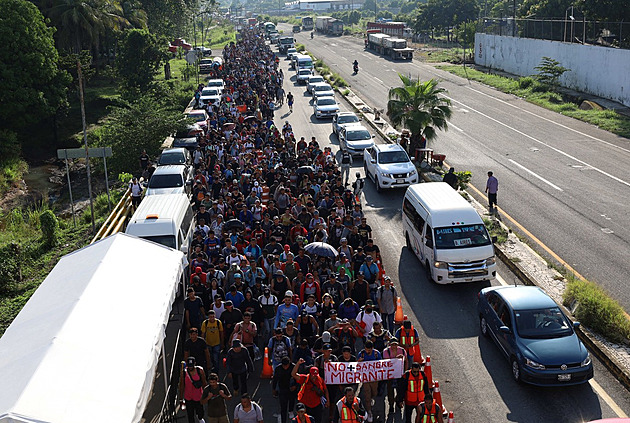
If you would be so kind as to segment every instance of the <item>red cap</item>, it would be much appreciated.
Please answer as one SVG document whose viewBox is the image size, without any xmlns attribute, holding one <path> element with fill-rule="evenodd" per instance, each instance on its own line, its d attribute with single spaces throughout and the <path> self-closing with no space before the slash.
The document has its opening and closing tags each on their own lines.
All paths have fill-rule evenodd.
<svg viewBox="0 0 630 423">
<path fill-rule="evenodd" d="M 311 367 L 309 371 L 311 375 L 314 375 L 315 376 L 319 374 L 318 369 L 318 368 L 314 366 L 312 367 Z"/>
</svg>

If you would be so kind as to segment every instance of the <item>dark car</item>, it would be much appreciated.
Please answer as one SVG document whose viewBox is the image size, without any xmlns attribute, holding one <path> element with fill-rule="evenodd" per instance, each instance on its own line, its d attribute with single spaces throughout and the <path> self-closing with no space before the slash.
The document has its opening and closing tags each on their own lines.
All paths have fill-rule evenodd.
<svg viewBox="0 0 630 423">
<path fill-rule="evenodd" d="M 538 287 L 521 286 L 484 287 L 479 294 L 478 310 L 481 334 L 493 339 L 510 363 L 513 377 L 517 381 L 542 386 L 559 386 L 580 384 L 586 382 L 593 377 L 593 368 L 589 352 L 578 338 L 574 329 L 579 325 L 579 321 L 574 323 L 566 317 L 556 303 Z"/>
<path fill-rule="evenodd" d="M 182 130 L 176 132 L 171 147 L 176 148 L 185 148 L 191 151 L 195 151 L 199 144 L 199 138 L 203 132 L 198 125 L 194 124 Z"/>
</svg>

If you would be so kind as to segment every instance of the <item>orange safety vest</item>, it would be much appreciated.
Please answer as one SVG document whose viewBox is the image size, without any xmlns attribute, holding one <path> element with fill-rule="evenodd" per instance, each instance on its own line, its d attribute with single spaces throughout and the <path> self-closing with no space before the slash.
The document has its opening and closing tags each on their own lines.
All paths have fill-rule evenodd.
<svg viewBox="0 0 630 423">
<path fill-rule="evenodd" d="M 406 329 L 402 328 L 401 329 L 401 339 L 400 341 L 403 347 L 404 348 L 409 352 L 410 348 L 412 348 L 408 346 L 412 344 L 416 341 L 414 333 L 414 329 L 411 325 L 410 331 L 410 335 L 407 335 Z"/>
<path fill-rule="evenodd" d="M 340 419 L 342 423 L 358 423 L 357 415 L 356 411 L 352 408 L 347 406 L 345 402 L 343 402 L 342 407 Z M 358 403 L 358 401 L 356 397 L 354 399 L 353 406 Z"/>
<path fill-rule="evenodd" d="M 409 377 L 407 387 L 407 392 L 406 396 L 405 401 L 408 405 L 412 405 L 416 406 L 421 403 L 424 399 L 424 378 L 422 373 L 420 372 L 417 377 L 414 377 L 410 370 Z"/>
<path fill-rule="evenodd" d="M 423 408 L 424 408 L 424 414 L 423 412 L 421 423 L 427 423 L 429 420 L 433 423 L 437 422 L 436 421 L 436 417 L 435 417 L 438 411 L 437 408 L 435 399 L 434 398 L 431 404 L 431 409 L 428 409 L 425 404 Z"/>
<path fill-rule="evenodd" d="M 311 420 L 308 414 L 305 414 L 305 423 L 311 423 Z M 292 422 L 295 421 L 297 423 L 301 423 L 298 416 L 296 416 L 293 420 L 292 418 Z"/>
</svg>

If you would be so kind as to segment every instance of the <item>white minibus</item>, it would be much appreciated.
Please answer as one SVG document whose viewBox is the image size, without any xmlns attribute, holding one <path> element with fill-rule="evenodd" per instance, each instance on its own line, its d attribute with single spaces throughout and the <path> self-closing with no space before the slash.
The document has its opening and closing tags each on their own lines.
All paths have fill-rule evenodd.
<svg viewBox="0 0 630 423">
<path fill-rule="evenodd" d="M 152 241 L 183 252 L 187 255 L 193 235 L 193 212 L 189 197 L 184 194 L 164 194 L 158 195 L 145 196 L 130 220 L 125 231 L 129 234 Z"/>
<path fill-rule="evenodd" d="M 420 259 L 426 270 L 428 279 L 440 284 L 446 284 L 489 280 L 496 277 L 495 253 L 493 243 L 481 217 L 471 205 L 447 183 L 441 182 L 414 184 L 407 189 L 403 202 L 403 229 L 407 247 Z"/>
</svg>

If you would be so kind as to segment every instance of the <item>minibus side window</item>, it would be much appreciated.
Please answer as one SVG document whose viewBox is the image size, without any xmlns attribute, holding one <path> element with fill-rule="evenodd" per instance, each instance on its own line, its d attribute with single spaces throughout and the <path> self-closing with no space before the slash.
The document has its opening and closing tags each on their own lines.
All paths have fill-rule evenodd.
<svg viewBox="0 0 630 423">
<path fill-rule="evenodd" d="M 433 235 L 431 226 L 427 225 L 426 226 L 426 231 L 425 236 L 426 240 L 425 245 L 430 246 L 432 249 L 433 243 Z"/>
<path fill-rule="evenodd" d="M 410 220 L 418 232 L 421 234 L 425 221 L 418 213 L 412 204 L 406 198 L 403 203 L 403 210 L 406 215 Z"/>
</svg>

